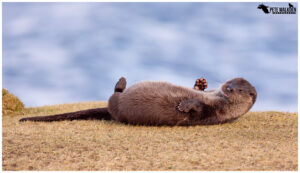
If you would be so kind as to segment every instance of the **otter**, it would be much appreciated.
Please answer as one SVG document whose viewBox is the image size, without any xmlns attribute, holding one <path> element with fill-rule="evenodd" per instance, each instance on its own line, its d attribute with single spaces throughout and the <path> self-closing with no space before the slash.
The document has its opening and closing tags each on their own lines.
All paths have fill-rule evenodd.
<svg viewBox="0 0 300 173">
<path fill-rule="evenodd" d="M 166 82 L 145 81 L 136 83 L 126 89 L 126 79 L 122 76 L 114 87 L 114 92 L 108 101 L 108 107 L 92 109 L 68 113 L 49 116 L 41 116 L 25 118 L 20 119 L 20 121 L 53 121 L 66 120 L 89 119 L 96 119 L 113 120 L 128 124 L 139 125 L 160 126 L 164 125 L 171 126 L 182 126 L 205 125 L 220 124 L 233 121 L 248 112 L 255 102 L 257 95 L 256 89 L 246 80 L 242 78 L 235 78 L 226 82 L 220 87 L 214 90 L 203 91 L 207 87 L 207 83 L 205 79 L 197 79 L 193 89 L 176 85 Z"/>
</svg>

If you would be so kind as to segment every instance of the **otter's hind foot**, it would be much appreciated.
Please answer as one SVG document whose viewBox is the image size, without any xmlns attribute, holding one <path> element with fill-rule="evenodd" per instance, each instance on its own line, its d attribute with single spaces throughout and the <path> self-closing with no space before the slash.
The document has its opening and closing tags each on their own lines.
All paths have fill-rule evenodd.
<svg viewBox="0 0 300 173">
<path fill-rule="evenodd" d="M 197 79 L 195 83 L 194 88 L 196 90 L 204 91 L 207 87 L 207 84 L 206 79 L 202 78 L 198 79 Z"/>
<path fill-rule="evenodd" d="M 121 77 L 115 86 L 114 92 L 123 92 L 126 87 L 126 79 L 123 77 Z"/>
</svg>

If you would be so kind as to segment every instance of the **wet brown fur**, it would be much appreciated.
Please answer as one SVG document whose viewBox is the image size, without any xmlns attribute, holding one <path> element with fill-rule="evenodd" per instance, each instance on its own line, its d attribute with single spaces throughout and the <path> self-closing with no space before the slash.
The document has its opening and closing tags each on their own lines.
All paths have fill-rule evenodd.
<svg viewBox="0 0 300 173">
<path fill-rule="evenodd" d="M 105 112 L 104 108 L 99 108 L 103 112 L 98 114 L 92 114 L 88 112 L 90 110 L 83 111 L 79 111 L 82 115 L 78 119 L 84 119 L 84 115 L 89 116 L 94 119 L 113 119 L 120 122 L 138 125 L 167 125 L 171 126 L 178 125 L 186 126 L 191 125 L 199 125 L 218 124 L 232 121 L 249 111 L 249 110 L 255 102 L 257 94 L 255 88 L 246 80 L 242 78 L 236 78 L 228 81 L 219 88 L 219 89 L 207 91 L 199 91 L 165 82 L 157 82 L 147 81 L 137 83 L 126 89 L 126 82 L 125 78 L 121 78 L 115 87 L 115 92 L 110 98 L 108 102 L 108 112 Z M 21 119 L 20 121 L 24 121 L 29 120 L 33 121 L 68 120 L 76 119 L 74 117 L 78 112 L 71 113 L 42 117 L 34 117 Z"/>
</svg>

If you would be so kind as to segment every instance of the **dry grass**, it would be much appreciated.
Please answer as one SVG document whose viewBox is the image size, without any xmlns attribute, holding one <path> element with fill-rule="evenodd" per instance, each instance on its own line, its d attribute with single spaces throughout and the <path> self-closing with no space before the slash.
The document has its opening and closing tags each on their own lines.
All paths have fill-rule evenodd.
<svg viewBox="0 0 300 173">
<path fill-rule="evenodd" d="M 208 126 L 182 127 L 151 127 L 126 125 L 110 121 L 99 121 L 95 120 L 54 122 L 49 123 L 37 122 L 31 122 L 19 123 L 18 120 L 26 115 L 8 116 L 3 116 L 3 170 L 293 170 L 298 170 L 297 131 L 297 125 L 298 113 L 268 112 L 250 112 L 235 122 L 228 124 Z M 70 104 L 32 108 L 25 110 L 27 116 L 60 113 L 103 106 L 107 103 L 99 102 Z"/>
<path fill-rule="evenodd" d="M 11 115 L 21 113 L 24 109 L 24 105 L 17 96 L 16 96 L 11 93 L 6 89 L 2 88 L 2 115 Z"/>
</svg>

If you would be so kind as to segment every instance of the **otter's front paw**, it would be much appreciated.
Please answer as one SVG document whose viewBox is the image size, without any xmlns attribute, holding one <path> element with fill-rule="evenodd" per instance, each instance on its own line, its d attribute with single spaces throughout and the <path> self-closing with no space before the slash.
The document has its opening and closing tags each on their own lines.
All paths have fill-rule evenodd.
<svg viewBox="0 0 300 173">
<path fill-rule="evenodd" d="M 179 111 L 188 113 L 190 111 L 190 107 L 189 104 L 187 104 L 183 102 L 179 103 L 179 105 L 177 107 L 177 108 Z"/>
<path fill-rule="evenodd" d="M 196 90 L 204 91 L 207 87 L 207 84 L 206 79 L 202 78 L 198 79 L 197 79 L 195 83 L 194 88 Z"/>
</svg>

